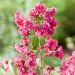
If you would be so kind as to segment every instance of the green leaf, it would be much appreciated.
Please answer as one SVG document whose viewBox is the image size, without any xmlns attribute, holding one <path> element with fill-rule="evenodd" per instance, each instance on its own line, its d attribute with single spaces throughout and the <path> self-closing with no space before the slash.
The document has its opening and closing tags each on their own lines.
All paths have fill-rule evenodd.
<svg viewBox="0 0 75 75">
<path fill-rule="evenodd" d="M 37 49 L 37 48 L 39 45 L 39 41 L 38 37 L 34 36 L 32 38 L 32 43 L 33 49 Z"/>
<path fill-rule="evenodd" d="M 46 56 L 44 59 L 44 63 L 51 66 L 55 67 L 56 66 L 60 66 L 61 64 L 60 58 L 59 60 L 57 57 L 53 56 Z"/>
<path fill-rule="evenodd" d="M 44 45 L 45 41 L 45 39 L 43 38 L 39 38 L 40 45 Z"/>
</svg>

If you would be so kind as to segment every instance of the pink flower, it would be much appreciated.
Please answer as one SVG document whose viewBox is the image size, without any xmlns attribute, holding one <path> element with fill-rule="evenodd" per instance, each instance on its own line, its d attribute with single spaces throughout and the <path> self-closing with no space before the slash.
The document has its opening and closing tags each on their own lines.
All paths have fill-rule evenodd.
<svg viewBox="0 0 75 75">
<path fill-rule="evenodd" d="M 17 44 L 16 43 L 15 47 L 18 53 L 19 52 L 21 54 L 27 55 L 27 54 L 29 51 L 26 46 L 21 45 Z"/>
<path fill-rule="evenodd" d="M 15 47 L 18 53 L 19 52 L 21 54 L 22 54 L 28 57 L 28 58 L 35 59 L 36 57 L 36 56 L 34 52 L 29 50 L 27 47 L 22 45 L 16 44 Z"/>
<path fill-rule="evenodd" d="M 72 54 L 72 56 L 71 56 L 62 64 L 61 69 L 61 75 L 75 75 L 75 57 L 73 55 L 75 52 L 75 50 Z"/>
<path fill-rule="evenodd" d="M 56 49 L 58 46 L 58 42 L 55 40 L 51 38 L 49 38 L 46 42 L 44 46 L 45 50 L 51 50 L 51 51 Z"/>
<path fill-rule="evenodd" d="M 11 60 L 4 60 L 0 62 L 0 69 L 2 69 L 3 70 L 3 73 L 6 73 L 6 75 L 10 74 L 9 75 L 12 75 L 13 73 L 11 72 L 11 65 L 12 65 L 12 61 Z M 0 74 L 2 73 L 0 72 Z M 0 70 L 1 71 L 1 70 Z"/>
<path fill-rule="evenodd" d="M 49 75 L 50 74 L 48 70 L 43 70 L 43 75 Z"/>
<path fill-rule="evenodd" d="M 30 11 L 30 16 L 36 17 L 36 16 L 40 14 L 40 15 L 44 13 L 46 10 L 46 8 L 44 4 L 40 3 L 39 3 L 34 7 L 35 8 Z"/>
<path fill-rule="evenodd" d="M 36 26 L 35 29 L 35 33 L 37 36 L 41 36 L 46 37 L 44 36 L 49 36 L 54 33 L 54 28 L 45 23 L 40 26 Z"/>
<path fill-rule="evenodd" d="M 58 46 L 58 42 L 56 40 L 49 38 L 46 42 L 44 46 L 46 53 L 46 55 L 50 55 L 51 56 L 55 54 L 55 50 Z"/>
<path fill-rule="evenodd" d="M 46 55 L 50 56 L 54 56 L 55 55 L 55 51 L 58 46 L 58 41 L 55 40 L 51 38 L 49 38 L 46 42 L 44 46 L 46 53 Z"/>
<path fill-rule="evenodd" d="M 21 12 L 16 12 L 15 17 L 15 21 L 17 25 L 18 26 L 22 27 L 24 25 L 25 19 L 25 18 Z"/>
<path fill-rule="evenodd" d="M 75 57 L 75 51 L 73 51 L 72 56 Z"/>
<path fill-rule="evenodd" d="M 57 10 L 55 7 L 53 7 L 48 9 L 47 9 L 45 14 L 45 18 L 47 21 L 51 21 L 51 16 L 52 18 L 55 14 Z"/>
<path fill-rule="evenodd" d="M 30 58 L 35 59 L 36 57 L 35 53 L 33 51 L 29 51 L 27 54 Z"/>
<path fill-rule="evenodd" d="M 45 5 L 41 3 L 37 4 L 30 12 L 31 19 L 33 22 L 33 26 L 34 24 L 33 29 L 34 30 L 36 35 L 38 34 L 40 36 L 44 36 L 42 37 L 47 36 L 49 36 L 54 33 L 55 29 L 54 31 L 54 27 L 57 25 L 57 21 L 54 19 L 54 15 L 56 12 L 56 8 L 53 8 L 53 7 L 49 9 L 47 9 Z"/>
<path fill-rule="evenodd" d="M 32 21 L 26 20 L 23 26 L 18 28 L 20 29 L 18 30 L 20 34 L 22 34 L 24 36 L 28 36 L 30 31 L 33 27 L 33 26 L 31 22 Z"/>
<path fill-rule="evenodd" d="M 64 57 L 64 51 L 62 47 L 63 46 L 59 46 L 55 53 L 55 57 L 56 56 L 61 59 Z"/>
<path fill-rule="evenodd" d="M 3 63 L 4 62 L 0 61 L 0 67 L 2 67 Z"/>
<path fill-rule="evenodd" d="M 21 45 L 25 46 L 29 46 L 28 45 L 30 41 L 28 38 L 22 38 L 21 41 Z"/>
<path fill-rule="evenodd" d="M 53 7 L 49 9 L 47 9 L 45 5 L 41 3 L 38 3 L 30 12 L 30 19 L 29 19 L 24 16 L 23 15 L 21 12 L 17 12 L 15 15 L 15 21 L 17 25 L 19 28 L 19 32 L 24 36 L 28 36 L 30 31 L 30 30 L 34 30 L 36 35 L 38 34 L 39 36 L 43 36 L 44 37 L 49 36 L 53 34 L 55 30 L 54 28 L 57 24 L 57 22 L 54 18 L 54 16 L 56 12 L 56 8 Z"/>
<path fill-rule="evenodd" d="M 49 23 L 50 23 L 51 27 L 56 27 L 56 26 L 58 23 L 58 21 L 53 18 Z"/>
<path fill-rule="evenodd" d="M 21 28 L 18 30 L 20 34 L 22 34 L 24 36 L 28 36 L 29 34 L 29 30 L 25 28 Z"/>
<path fill-rule="evenodd" d="M 35 10 L 39 13 L 43 13 L 42 14 L 46 11 L 46 8 L 44 4 L 40 3 L 39 3 L 35 6 Z"/>
<path fill-rule="evenodd" d="M 33 61 L 31 59 L 24 59 L 20 57 L 16 57 L 14 60 L 14 61 L 17 67 L 18 67 L 19 75 L 36 75 L 36 70 L 35 70 L 35 61 Z M 30 64 L 31 62 L 32 61 L 33 64 Z M 34 65 L 33 64 L 34 64 Z"/>
<path fill-rule="evenodd" d="M 23 35 L 24 36 L 28 36 L 29 34 L 30 29 L 33 28 L 33 24 L 32 23 L 28 18 L 24 17 L 22 13 L 21 12 L 17 12 L 15 15 L 15 21 L 18 27 L 18 29 L 19 33 Z"/>
<path fill-rule="evenodd" d="M 30 30 L 31 29 L 33 28 L 33 22 L 27 18 L 25 21 L 25 27 Z"/>
</svg>

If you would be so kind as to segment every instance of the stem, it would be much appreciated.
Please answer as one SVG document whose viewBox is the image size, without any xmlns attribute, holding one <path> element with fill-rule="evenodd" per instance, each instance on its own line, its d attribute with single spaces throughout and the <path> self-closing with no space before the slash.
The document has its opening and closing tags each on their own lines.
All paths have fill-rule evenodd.
<svg viewBox="0 0 75 75">
<path fill-rule="evenodd" d="M 42 57 L 41 58 L 41 64 L 42 62 L 41 67 L 41 75 L 43 74 L 43 68 Z"/>
</svg>

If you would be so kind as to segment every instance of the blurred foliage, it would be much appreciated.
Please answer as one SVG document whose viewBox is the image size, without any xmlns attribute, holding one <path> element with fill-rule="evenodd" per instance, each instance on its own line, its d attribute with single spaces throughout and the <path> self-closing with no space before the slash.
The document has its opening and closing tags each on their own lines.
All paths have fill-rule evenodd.
<svg viewBox="0 0 75 75">
<path fill-rule="evenodd" d="M 10 52 L 9 56 L 11 57 L 14 53 L 12 53 L 14 49 L 15 41 L 16 43 L 19 37 L 17 32 L 16 25 L 14 23 L 14 15 L 16 11 L 17 9 L 18 11 L 18 8 L 22 10 L 24 6 L 22 5 L 24 5 L 22 0 L 14 1 L 16 0 L 0 0 L 0 56 L 2 53 L 2 55 L 7 52 L 7 54 L 10 50 Z"/>
<path fill-rule="evenodd" d="M 61 24 L 57 26 L 56 31 L 56 32 L 53 37 L 59 41 L 59 44 L 62 44 L 65 48 L 66 46 L 66 42 L 65 40 L 68 36 L 73 38 L 73 39 L 75 43 L 75 7 L 74 9 L 75 4 L 75 0 L 0 0 L 0 57 L 6 55 L 8 56 L 6 57 L 11 57 L 15 55 L 15 49 L 14 47 L 15 43 L 19 42 L 20 41 L 20 37 L 17 31 L 16 24 L 15 26 L 14 19 L 14 15 L 17 10 L 21 10 L 24 14 L 24 15 L 28 15 L 28 13 L 29 9 L 33 7 L 37 2 L 41 2 L 45 3 L 47 7 L 52 7 L 52 6 L 57 8 L 58 10 L 58 12 L 56 16 L 57 19 L 60 23 Z"/>
<path fill-rule="evenodd" d="M 63 28 L 67 35 L 70 36 L 74 36 L 75 34 L 75 0 L 68 0 L 70 1 L 67 0 L 65 1 L 66 5 L 64 12 L 62 14 L 61 23 L 62 21 Z"/>
<path fill-rule="evenodd" d="M 74 37 L 75 37 L 75 17 L 74 17 L 75 16 L 75 8 L 74 7 L 75 7 L 75 0 L 65 0 L 64 3 L 65 5 L 64 11 L 62 11 L 58 17 L 59 17 L 59 20 L 61 24 L 60 24 L 61 26 L 60 26 L 57 28 L 57 33 L 56 34 L 58 37 L 57 37 L 59 39 L 59 43 L 62 44 L 64 47 L 66 47 L 66 40 L 69 37 L 71 37 L 73 39 L 72 44 L 74 44 L 74 46 L 75 46 L 75 38 Z M 71 49 L 75 49 L 75 47 Z M 58 32 L 58 30 L 61 30 Z M 59 35 L 57 35 L 59 33 Z M 62 32 L 59 32 L 62 31 Z M 56 37 L 56 36 L 55 37 Z"/>
</svg>

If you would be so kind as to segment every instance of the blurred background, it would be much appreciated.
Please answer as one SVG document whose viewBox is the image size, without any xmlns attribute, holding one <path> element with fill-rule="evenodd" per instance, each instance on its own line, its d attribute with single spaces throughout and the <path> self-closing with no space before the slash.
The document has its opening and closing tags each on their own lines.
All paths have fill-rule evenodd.
<svg viewBox="0 0 75 75">
<path fill-rule="evenodd" d="M 56 17 L 56 18 L 59 22 L 59 24 L 56 29 L 56 33 L 53 36 L 54 38 L 58 40 L 60 45 L 63 45 L 65 52 L 69 54 L 71 53 L 71 51 L 75 50 L 75 0 L 0 0 L 0 60 L 12 58 L 16 53 L 15 48 L 14 49 L 15 44 L 19 42 L 20 40 L 20 36 L 18 32 L 17 33 L 17 28 L 14 21 L 14 15 L 17 10 L 21 10 L 22 11 L 24 15 L 28 15 L 28 13 L 29 9 L 33 7 L 36 3 L 40 1 L 41 2 L 45 3 L 47 7 L 56 7 L 58 10 L 58 12 L 55 17 Z"/>
</svg>

